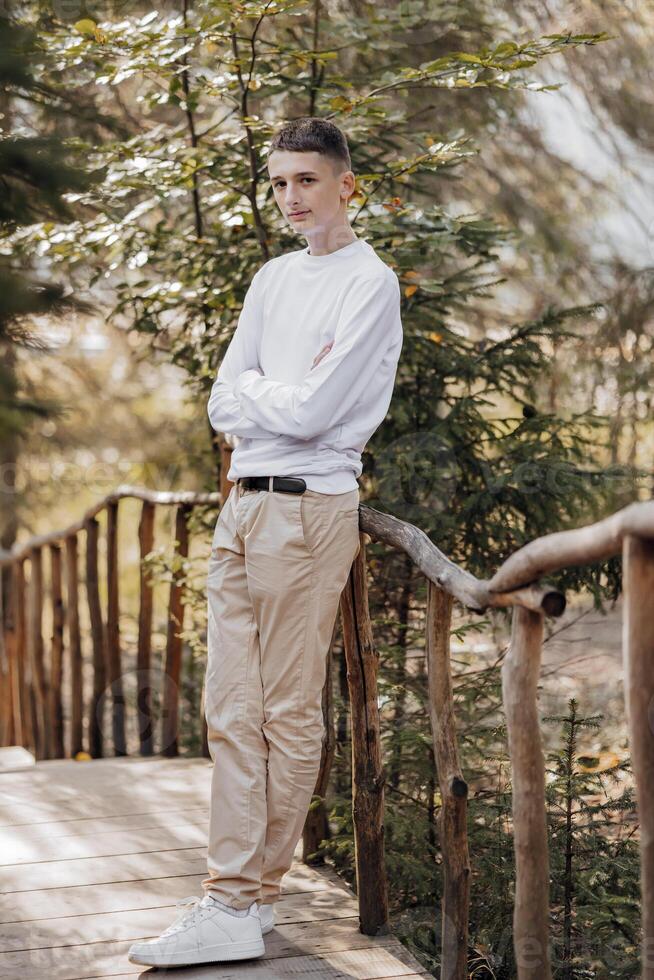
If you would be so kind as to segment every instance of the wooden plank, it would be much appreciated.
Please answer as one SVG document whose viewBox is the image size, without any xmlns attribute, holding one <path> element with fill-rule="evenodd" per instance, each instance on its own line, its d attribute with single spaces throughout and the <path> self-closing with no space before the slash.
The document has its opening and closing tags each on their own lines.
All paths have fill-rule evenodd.
<svg viewBox="0 0 654 980">
<path fill-rule="evenodd" d="M 116 766 L 118 759 L 99 759 L 83 762 L 73 762 L 69 760 L 57 760 L 46 765 L 41 761 L 30 774 L 17 773 L 11 777 L 11 783 L 2 787 L 4 800 L 15 802 L 62 802 L 82 793 L 86 796 L 93 793 L 100 803 L 107 794 L 107 786 L 112 786 L 111 795 L 131 795 L 135 793 L 142 799 L 162 799 L 160 793 L 178 792 L 188 794 L 183 798 L 187 800 L 190 793 L 201 791 L 210 794 L 211 776 L 211 764 L 201 758 L 198 765 L 180 765 L 178 760 L 162 760 L 154 770 L 146 769 L 151 760 L 136 757 L 123 769 Z M 95 767 L 105 762 L 112 764 L 99 771 Z"/>
<path fill-rule="evenodd" d="M 0 911 L 0 923 L 17 923 L 50 917 L 74 916 L 173 906 L 179 899 L 193 894 L 202 895 L 202 881 L 206 874 L 206 867 L 202 873 L 70 887 L 50 888 L 12 893 L 10 899 Z M 341 883 L 335 885 L 322 876 L 316 876 L 313 889 L 295 879 L 292 868 L 282 883 L 282 895 L 275 905 L 276 922 L 280 923 L 318 920 L 356 915 L 358 908 L 356 897 Z"/>
<path fill-rule="evenodd" d="M 98 779 L 102 778 L 108 770 L 114 769 L 118 772 L 128 773 L 130 769 L 143 771 L 142 767 L 148 768 L 153 767 L 153 771 L 157 771 L 161 768 L 172 771 L 177 770 L 212 769 L 212 763 L 208 760 L 197 756 L 168 758 L 160 754 L 147 759 L 139 756 L 113 757 L 94 759 L 86 763 L 88 774 Z M 75 776 L 84 763 L 76 763 L 70 759 L 39 760 L 38 772 L 43 775 L 48 772 L 58 772 L 66 778 Z"/>
<path fill-rule="evenodd" d="M 275 955 L 268 952 L 258 959 L 226 964 L 213 964 L 210 968 L 211 980 L 261 980 L 266 977 L 280 980 L 290 977 L 323 980 L 379 980 L 386 978 L 420 976 L 421 966 L 400 942 L 387 945 L 325 950 L 319 955 L 307 953 L 302 944 L 293 946 L 297 952 Z M 128 976 L 140 975 L 145 968 L 129 963 L 126 957 L 131 941 L 102 942 L 88 944 L 75 944 L 2 954 L 0 961 L 0 979 L 5 980 L 42 980 L 46 976 L 51 980 L 78 980 L 91 977 L 115 977 L 118 969 Z M 206 980 L 208 970 L 206 966 L 195 968 L 166 969 L 166 980 Z M 267 949 L 273 947 L 275 930 L 265 937 Z M 362 944 L 369 938 L 359 934 Z"/>
<path fill-rule="evenodd" d="M 60 807 L 72 808 L 74 814 L 85 815 L 94 799 L 98 799 L 97 815 L 110 816 L 128 812 L 134 812 L 160 807 L 162 797 L 160 793 L 165 793 L 171 809 L 179 809 L 189 806 L 207 805 L 209 798 L 209 789 L 202 785 L 184 787 L 183 781 L 178 778 L 165 780 L 157 784 L 161 788 L 158 795 L 154 786 L 143 787 L 136 789 L 130 794 L 130 786 L 116 787 L 116 792 L 103 801 L 97 798 L 101 795 L 99 788 L 96 795 L 80 795 L 84 790 L 77 790 L 73 787 L 53 787 L 59 793 L 40 800 L 38 794 L 30 799 L 30 794 L 9 792 L 2 784 L 8 784 L 20 771 L 10 772 L 0 785 L 0 798 L 3 802 L 0 812 L 11 806 L 38 806 L 42 809 L 50 807 L 53 814 L 58 813 Z"/>
<path fill-rule="evenodd" d="M 188 818 L 192 823 L 199 823 L 203 820 L 208 821 L 210 811 L 207 806 L 181 808 L 177 810 L 163 810 L 159 806 L 139 813 L 131 813 L 98 818 L 91 807 L 88 816 L 72 816 L 68 819 L 63 815 L 58 819 L 30 820 L 20 824 L 15 824 L 3 827 L 0 822 L 0 840 L 9 839 L 10 831 L 15 841 L 18 834 L 23 841 L 45 838 L 80 837 L 122 831 L 157 829 L 164 830 L 169 826 L 177 826 Z M 29 813 L 35 817 L 34 809 L 30 807 Z M 0 750 L 0 766 L 2 763 L 2 750 Z M 57 808 L 58 815 L 62 812 Z"/>
<path fill-rule="evenodd" d="M 178 970 L 166 970 L 166 976 L 167 980 L 207 980 L 206 966 L 203 972 L 198 972 L 193 968 L 184 968 L 184 971 Z M 434 975 L 429 972 L 423 972 L 419 973 L 402 974 L 402 980 L 434 980 Z M 111 976 L 112 980 L 129 980 L 137 974 L 123 974 L 118 975 L 112 974 Z M 216 974 L 212 971 L 210 975 L 212 979 L 216 978 L 220 980 L 220 974 Z M 102 980 L 98 976 L 84 979 L 87 980 Z M 336 973 L 334 976 L 344 978 L 346 975 L 342 973 Z M 235 978 L 241 974 L 233 974 Z M 222 974 L 223 977 L 227 977 L 227 974 Z M 148 973 L 143 975 L 147 977 Z"/>
<path fill-rule="evenodd" d="M 207 842 L 208 825 L 206 818 L 196 823 L 182 817 L 176 826 L 134 830 L 128 833 L 120 830 L 98 835 L 74 835 L 55 839 L 43 838 L 16 840 L 16 834 L 9 835 L 5 832 L 0 839 L 4 845 L 0 853 L 0 867 L 6 868 L 5 875 L 12 867 L 17 876 L 23 864 L 56 860 L 74 860 L 88 858 L 106 857 L 202 846 Z"/>
<path fill-rule="evenodd" d="M 68 798 L 63 801 L 48 803 L 22 802 L 0 806 L 0 828 L 32 826 L 37 832 L 34 836 L 39 836 L 38 829 L 45 824 L 50 824 L 54 827 L 59 825 L 72 824 L 77 821 L 97 819 L 99 821 L 124 819 L 162 813 L 160 800 L 140 799 L 135 800 L 127 795 L 122 795 L 96 804 L 92 797 L 80 799 Z M 182 808 L 187 812 L 207 808 L 205 799 L 199 797 L 189 799 L 189 805 Z"/>
<path fill-rule="evenodd" d="M 3 892 L 0 896 L 0 911 L 7 907 L 7 903 L 14 900 L 12 896 L 19 892 L 57 887 L 100 884 L 105 883 L 140 880 L 175 875 L 186 875 L 204 872 L 206 877 L 207 850 L 205 846 L 121 855 L 109 857 L 83 858 L 72 860 L 39 862 L 17 865 L 11 883 L 5 880 Z M 323 877 L 305 865 L 297 865 L 288 871 L 284 881 L 309 890 L 320 890 L 324 888 Z"/>
<path fill-rule="evenodd" d="M 10 789 L 12 796 L 20 796 L 26 801 L 62 799 L 70 791 L 102 797 L 103 793 L 102 789 L 107 787 L 108 781 L 113 780 L 111 789 L 123 794 L 136 792 L 155 797 L 158 785 L 178 782 L 180 788 L 184 786 L 184 781 L 188 779 L 190 793 L 204 787 L 209 791 L 211 784 L 211 773 L 209 768 L 194 771 L 190 769 L 187 774 L 183 769 L 170 768 L 166 771 L 162 770 L 156 774 L 156 783 L 139 783 L 140 779 L 154 775 L 144 770 L 142 774 L 108 770 L 105 775 L 91 772 L 92 767 L 87 760 L 75 762 L 75 772 L 65 774 L 59 784 L 54 784 L 56 771 L 46 771 L 39 764 L 34 772 L 33 781 L 22 778 L 18 772 L 12 779 Z"/>
<path fill-rule="evenodd" d="M 160 853 L 139 853 L 111 857 L 83 858 L 75 860 L 38 862 L 18 866 L 11 882 L 7 882 L 7 873 L 3 875 L 3 893 L 0 897 L 0 909 L 6 908 L 9 893 L 44 888 L 136 880 L 179 874 L 187 875 L 193 873 L 206 872 L 207 847 L 192 847 L 171 850 Z"/>
<path fill-rule="evenodd" d="M 134 779 L 139 779 L 144 771 L 149 771 L 149 767 L 153 767 L 152 772 L 168 771 L 169 772 L 190 773 L 203 770 L 211 772 L 212 764 L 209 760 L 198 757 L 184 757 L 166 758 L 162 756 L 155 756 L 151 758 L 143 758 L 139 756 L 129 756 L 121 758 L 109 757 L 78 762 L 68 759 L 39 760 L 37 774 L 43 784 L 47 784 L 54 773 L 58 773 L 66 782 L 75 780 L 84 767 L 87 771 L 83 778 L 85 785 L 88 778 L 101 782 L 112 771 L 127 779 L 131 772 Z M 31 785 L 32 779 L 25 779 L 26 784 Z"/>
<path fill-rule="evenodd" d="M 117 912 L 58 917 L 50 916 L 25 922 L 4 924 L 0 938 L 0 953 L 45 949 L 62 944 L 79 945 L 87 943 L 131 941 L 158 936 L 183 911 L 173 903 L 153 908 L 139 908 Z M 305 921 L 301 915 L 299 921 L 285 923 L 266 940 L 266 951 L 277 955 L 286 955 L 296 948 L 318 953 L 323 950 L 383 947 L 396 944 L 398 940 L 391 936 L 371 937 L 359 932 L 358 913 L 355 908 L 355 914 L 329 919 Z"/>
</svg>

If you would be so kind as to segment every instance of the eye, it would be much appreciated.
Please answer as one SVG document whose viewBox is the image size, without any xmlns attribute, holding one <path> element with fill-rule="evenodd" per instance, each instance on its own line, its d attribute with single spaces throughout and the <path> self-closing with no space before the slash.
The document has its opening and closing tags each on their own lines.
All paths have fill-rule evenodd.
<svg viewBox="0 0 654 980">
<path fill-rule="evenodd" d="M 278 189 L 284 186 L 285 182 L 281 181 L 279 181 L 273 185 L 273 189 Z M 303 176 L 302 181 L 306 181 L 313 182 L 315 181 L 315 178 L 308 177 L 304 177 Z"/>
</svg>

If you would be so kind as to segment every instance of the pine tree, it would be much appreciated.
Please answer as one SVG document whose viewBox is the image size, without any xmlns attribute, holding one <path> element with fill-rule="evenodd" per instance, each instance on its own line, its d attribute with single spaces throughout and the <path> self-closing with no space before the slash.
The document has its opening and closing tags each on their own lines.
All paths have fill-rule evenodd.
<svg viewBox="0 0 654 980">
<path fill-rule="evenodd" d="M 622 760 L 610 749 L 589 757 L 579 752 L 580 734 L 585 731 L 600 731 L 602 715 L 582 716 L 576 699 L 570 698 L 567 716 L 546 716 L 543 721 L 561 724 L 561 744 L 548 755 L 547 771 L 550 777 L 546 789 L 549 830 L 556 973 L 560 980 L 576 980 L 609 976 L 627 979 L 638 975 L 639 931 L 639 864 L 636 809 L 632 785 L 624 786 L 623 777 L 631 772 L 629 760 Z"/>
</svg>

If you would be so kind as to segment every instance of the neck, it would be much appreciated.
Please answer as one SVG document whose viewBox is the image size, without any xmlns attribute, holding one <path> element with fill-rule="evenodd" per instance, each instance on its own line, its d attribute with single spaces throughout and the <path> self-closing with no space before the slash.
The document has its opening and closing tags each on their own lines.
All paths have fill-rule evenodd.
<svg viewBox="0 0 654 980">
<path fill-rule="evenodd" d="M 305 235 L 309 248 L 310 255 L 327 255 L 354 242 L 357 237 L 348 222 L 344 224 L 340 224 L 329 229 L 322 229 L 310 235 Z"/>
</svg>

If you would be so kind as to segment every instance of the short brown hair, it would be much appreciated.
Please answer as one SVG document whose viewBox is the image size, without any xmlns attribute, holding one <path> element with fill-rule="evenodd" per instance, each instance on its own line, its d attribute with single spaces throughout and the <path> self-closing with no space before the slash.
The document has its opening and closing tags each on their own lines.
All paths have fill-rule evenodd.
<svg viewBox="0 0 654 980">
<path fill-rule="evenodd" d="M 336 125 L 328 120 L 317 117 L 300 117 L 284 124 L 277 130 L 272 139 L 268 153 L 268 157 L 275 150 L 306 152 L 314 151 L 324 155 L 347 170 L 352 170 L 350 153 L 345 135 Z"/>
</svg>

